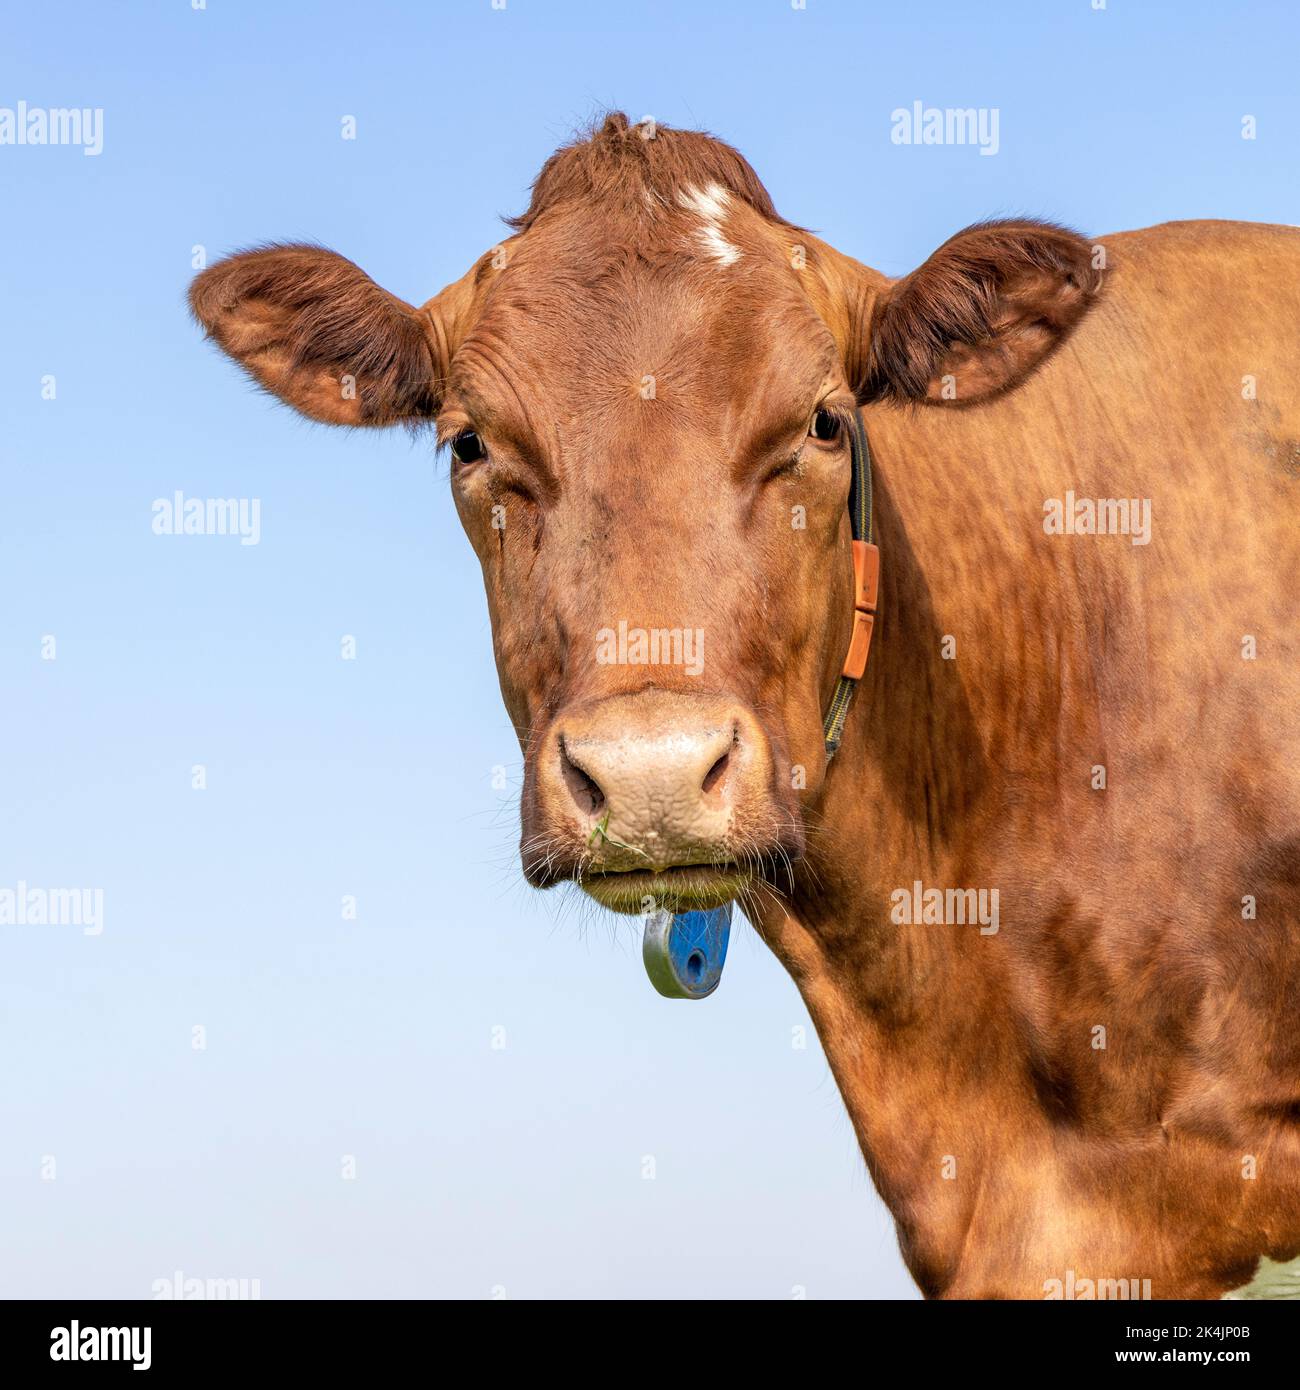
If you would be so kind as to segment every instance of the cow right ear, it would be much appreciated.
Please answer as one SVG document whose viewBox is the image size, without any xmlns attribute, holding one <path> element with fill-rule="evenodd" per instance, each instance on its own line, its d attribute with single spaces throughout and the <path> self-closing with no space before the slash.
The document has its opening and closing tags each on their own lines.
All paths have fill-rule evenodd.
<svg viewBox="0 0 1300 1390">
<path fill-rule="evenodd" d="M 308 417 L 330 424 L 373 426 L 420 422 L 436 415 L 448 366 L 448 335 L 437 322 L 437 299 L 420 311 L 380 287 L 353 263 L 329 250 L 308 245 L 280 245 L 246 251 L 221 260 L 197 276 L 190 289 L 191 310 L 208 335 L 266 389 Z"/>
<path fill-rule="evenodd" d="M 1092 247 L 1083 237 L 1053 224 L 1019 221 L 983 223 L 955 235 L 913 273 L 889 286 L 874 300 L 865 372 L 857 387 L 860 401 L 918 401 L 959 406 L 981 401 L 1019 385 L 1059 347 L 1097 299 L 1102 277 L 1092 262 Z"/>
</svg>

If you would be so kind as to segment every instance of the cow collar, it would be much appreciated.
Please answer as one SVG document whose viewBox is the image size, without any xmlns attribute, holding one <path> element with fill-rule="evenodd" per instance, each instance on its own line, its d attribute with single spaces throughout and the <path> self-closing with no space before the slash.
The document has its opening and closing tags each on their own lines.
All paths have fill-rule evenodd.
<svg viewBox="0 0 1300 1390">
<path fill-rule="evenodd" d="M 850 432 L 851 472 L 849 507 L 852 532 L 852 553 L 854 572 L 854 626 L 847 656 L 823 722 L 823 731 L 828 762 L 834 755 L 840 744 L 845 721 L 856 685 L 864 672 L 872 639 L 877 600 L 879 565 L 879 551 L 873 540 L 872 483 L 870 450 L 860 411 L 854 409 Z"/>
</svg>

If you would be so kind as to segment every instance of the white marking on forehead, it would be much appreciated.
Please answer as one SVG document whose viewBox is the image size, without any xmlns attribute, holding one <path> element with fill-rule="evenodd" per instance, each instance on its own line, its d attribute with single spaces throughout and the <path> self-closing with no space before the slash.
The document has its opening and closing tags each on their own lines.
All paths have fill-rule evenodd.
<svg viewBox="0 0 1300 1390">
<path fill-rule="evenodd" d="M 722 236 L 720 225 L 727 215 L 729 196 L 726 190 L 716 183 L 711 183 L 702 190 L 693 186 L 682 191 L 677 195 L 681 206 L 700 217 L 704 225 L 698 230 L 697 235 L 706 252 L 724 265 L 730 265 L 740 258 L 742 252 Z"/>
</svg>

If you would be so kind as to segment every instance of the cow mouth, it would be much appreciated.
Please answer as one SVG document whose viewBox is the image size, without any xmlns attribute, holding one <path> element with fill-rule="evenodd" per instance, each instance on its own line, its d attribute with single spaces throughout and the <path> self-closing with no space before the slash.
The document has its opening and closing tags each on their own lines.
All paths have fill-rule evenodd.
<svg viewBox="0 0 1300 1390">
<path fill-rule="evenodd" d="M 622 871 L 586 871 L 577 879 L 582 889 L 603 906 L 611 910 L 631 915 L 643 914 L 649 901 L 672 912 L 700 910 L 718 907 L 742 894 L 753 881 L 753 871 L 731 862 L 718 864 L 677 866 L 661 869 L 637 869 Z"/>
</svg>

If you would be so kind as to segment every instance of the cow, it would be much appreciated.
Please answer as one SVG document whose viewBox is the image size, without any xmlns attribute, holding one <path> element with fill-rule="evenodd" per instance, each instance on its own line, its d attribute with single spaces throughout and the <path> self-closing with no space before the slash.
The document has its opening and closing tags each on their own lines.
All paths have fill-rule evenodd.
<svg viewBox="0 0 1300 1390">
<path fill-rule="evenodd" d="M 1044 1298 L 1080 1288 L 1137 1288 L 1155 1297 L 1217 1297 L 1300 1251 L 1300 654 L 1295 625 L 1300 548 L 1300 230 L 1205 220 L 1088 239 L 1047 221 L 989 221 L 957 233 L 907 276 L 889 279 L 782 217 L 746 159 L 708 134 L 631 123 L 616 113 L 547 160 L 509 237 L 419 309 L 379 287 L 348 259 L 311 245 L 266 245 L 215 263 L 193 281 L 191 309 L 206 332 L 265 388 L 313 420 L 348 426 L 430 425 L 449 450 L 453 499 L 483 571 L 502 694 L 525 757 L 521 865 L 535 887 L 570 881 L 616 913 L 739 906 L 800 989 L 915 1282 L 927 1298 Z M 848 502 L 856 421 L 870 446 L 880 579 L 870 652 L 832 760 L 823 724 L 859 623 Z"/>
</svg>

